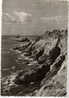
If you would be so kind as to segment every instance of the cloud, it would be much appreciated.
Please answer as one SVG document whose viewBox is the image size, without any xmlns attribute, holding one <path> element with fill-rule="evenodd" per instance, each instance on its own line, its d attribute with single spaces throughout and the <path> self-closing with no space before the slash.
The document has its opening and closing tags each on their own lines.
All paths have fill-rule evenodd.
<svg viewBox="0 0 69 98">
<path fill-rule="evenodd" d="M 7 18 L 11 21 L 15 21 L 15 17 L 14 17 L 8 13 L 7 13 L 2 14 L 6 17 L 3 18 Z"/>
<path fill-rule="evenodd" d="M 23 23 L 27 18 L 32 16 L 30 13 L 20 12 L 15 11 L 14 14 L 17 18 L 19 22 Z"/>
<path fill-rule="evenodd" d="M 7 19 L 5 18 L 8 18 L 8 21 L 7 22 L 11 23 L 15 22 L 13 23 L 21 23 L 21 24 L 25 23 L 28 18 L 32 16 L 30 13 L 22 12 L 15 11 L 11 14 L 7 13 L 3 13 L 5 14 L 3 15 L 8 17 L 4 17 L 6 21 Z"/>
</svg>

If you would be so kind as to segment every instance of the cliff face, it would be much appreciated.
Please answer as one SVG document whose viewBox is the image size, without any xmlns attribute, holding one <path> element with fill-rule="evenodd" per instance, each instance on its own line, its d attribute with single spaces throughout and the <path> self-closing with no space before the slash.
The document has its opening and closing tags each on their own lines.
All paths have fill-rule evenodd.
<svg viewBox="0 0 69 98">
<path fill-rule="evenodd" d="M 27 38 L 28 41 L 27 42 L 25 38 L 25 40 L 23 43 L 23 39 L 17 47 L 16 46 L 12 49 L 16 54 L 17 52 L 17 57 L 16 61 L 21 64 L 21 68 L 23 69 L 19 70 L 18 70 L 14 73 L 7 77 L 3 80 L 4 86 L 4 90 L 2 91 L 6 94 L 11 95 L 22 95 L 27 96 L 25 95 L 36 96 L 62 96 L 66 95 L 66 65 L 67 67 L 66 61 L 67 45 L 66 46 L 67 40 L 67 39 L 65 35 L 64 35 L 65 33 L 62 34 L 62 36 L 60 36 L 60 38 L 55 36 L 56 35 L 54 32 L 54 36 L 56 37 L 53 37 L 53 35 L 49 36 L 50 35 L 49 33 L 48 38 L 43 36 L 43 38 L 39 38 L 32 40 L 31 40 Z M 26 69 L 22 68 L 22 66 L 27 66 L 27 68 Z M 16 92 L 13 91 L 16 90 Z M 6 92 L 7 90 L 7 94 Z M 58 36 L 58 33 L 57 35 Z"/>
</svg>

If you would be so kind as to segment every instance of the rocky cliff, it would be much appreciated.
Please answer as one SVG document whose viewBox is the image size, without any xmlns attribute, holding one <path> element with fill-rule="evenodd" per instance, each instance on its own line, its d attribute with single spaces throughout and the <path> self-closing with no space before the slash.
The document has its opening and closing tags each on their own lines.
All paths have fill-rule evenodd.
<svg viewBox="0 0 69 98">
<path fill-rule="evenodd" d="M 59 36 L 57 31 L 53 31 L 52 33 L 50 32 L 49 31 L 48 37 L 45 38 L 45 36 L 44 34 L 42 38 L 36 38 L 38 39 L 31 40 L 27 38 L 23 40 L 23 39 L 19 42 L 22 42 L 17 46 L 16 46 L 12 49 L 16 54 L 17 52 L 17 57 L 16 59 L 17 63 L 21 63 L 21 66 L 27 66 L 27 68 L 21 68 L 21 70 L 18 70 L 4 79 L 2 80 L 4 84 L 4 88 L 2 92 L 9 95 L 17 95 L 28 96 L 26 95 L 35 96 L 62 96 L 66 95 L 66 70 L 67 66 L 66 62 L 67 48 L 67 36 L 63 34 L 67 33 L 66 32 L 65 30 L 64 33 L 59 32 L 61 33 L 61 36 Z M 57 33 L 51 34 L 54 32 L 57 32 Z"/>
</svg>

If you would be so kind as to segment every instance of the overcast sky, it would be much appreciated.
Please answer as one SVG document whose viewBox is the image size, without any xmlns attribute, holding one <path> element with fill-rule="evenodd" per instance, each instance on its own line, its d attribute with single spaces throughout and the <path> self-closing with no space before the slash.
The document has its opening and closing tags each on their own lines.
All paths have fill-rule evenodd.
<svg viewBox="0 0 69 98">
<path fill-rule="evenodd" d="M 56 0 L 56 3 L 54 0 L 50 1 L 52 0 L 3 0 L 2 9 L 3 7 L 3 27 L 2 34 L 35 34 L 44 33 L 45 30 L 50 30 L 56 28 L 54 29 L 59 28 L 65 28 L 67 25 L 67 2 Z"/>
</svg>

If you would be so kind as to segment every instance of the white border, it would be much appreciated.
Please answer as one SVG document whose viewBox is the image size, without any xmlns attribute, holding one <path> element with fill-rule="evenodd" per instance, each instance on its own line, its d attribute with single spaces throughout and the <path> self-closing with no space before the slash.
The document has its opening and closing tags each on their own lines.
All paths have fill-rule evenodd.
<svg viewBox="0 0 69 98">
<path fill-rule="evenodd" d="M 1 79 L 1 34 L 2 30 L 1 32 L 2 28 L 2 0 L 0 0 L 0 81 Z M 1 93 L 1 80 L 0 82 L 0 95 Z"/>
<path fill-rule="evenodd" d="M 3 0 L 0 0 L 0 78 L 1 78 L 1 33 L 2 33 L 2 2 Z M 67 49 L 67 52 L 68 52 L 68 60 L 67 60 L 67 95 L 66 98 L 69 98 L 69 33 L 68 33 L 68 41 L 67 42 L 68 42 L 68 49 Z M 19 98 L 24 98 L 25 97 L 25 98 L 31 98 L 31 97 L 33 98 L 35 98 L 35 97 L 32 97 L 32 96 L 27 96 L 27 97 L 24 96 L 19 96 Z M 58 1 L 68 1 L 68 6 L 69 6 L 69 0 L 58 0 Z M 10 98 L 15 98 L 16 97 L 17 98 L 18 96 L 14 96 L 12 97 L 11 95 Z M 46 96 L 46 98 L 55 98 L 55 97 L 48 97 Z M 68 28 L 69 28 L 69 19 L 68 19 Z M 56 98 L 65 98 L 65 97 L 56 97 Z M 56 0 L 49 0 L 49 1 L 56 1 Z M 1 98 L 4 98 L 4 96 L 0 96 Z M 5 96 L 5 98 L 9 97 L 9 96 Z M 1 87 L 1 83 L 0 83 L 0 87 Z M 40 98 L 40 97 L 36 97 L 36 98 Z M 69 11 L 68 11 L 68 14 L 69 14 Z M 69 32 L 69 29 L 68 29 L 68 32 Z M 44 98 L 44 97 L 41 97 L 41 98 Z M 47 0 L 48 1 L 48 0 Z M 69 9 L 69 8 L 68 8 Z"/>
<path fill-rule="evenodd" d="M 68 34 L 67 47 L 67 51 L 68 55 L 66 56 L 68 56 L 67 65 L 67 97 L 69 97 L 69 0 L 67 0 L 68 2 Z"/>
</svg>

